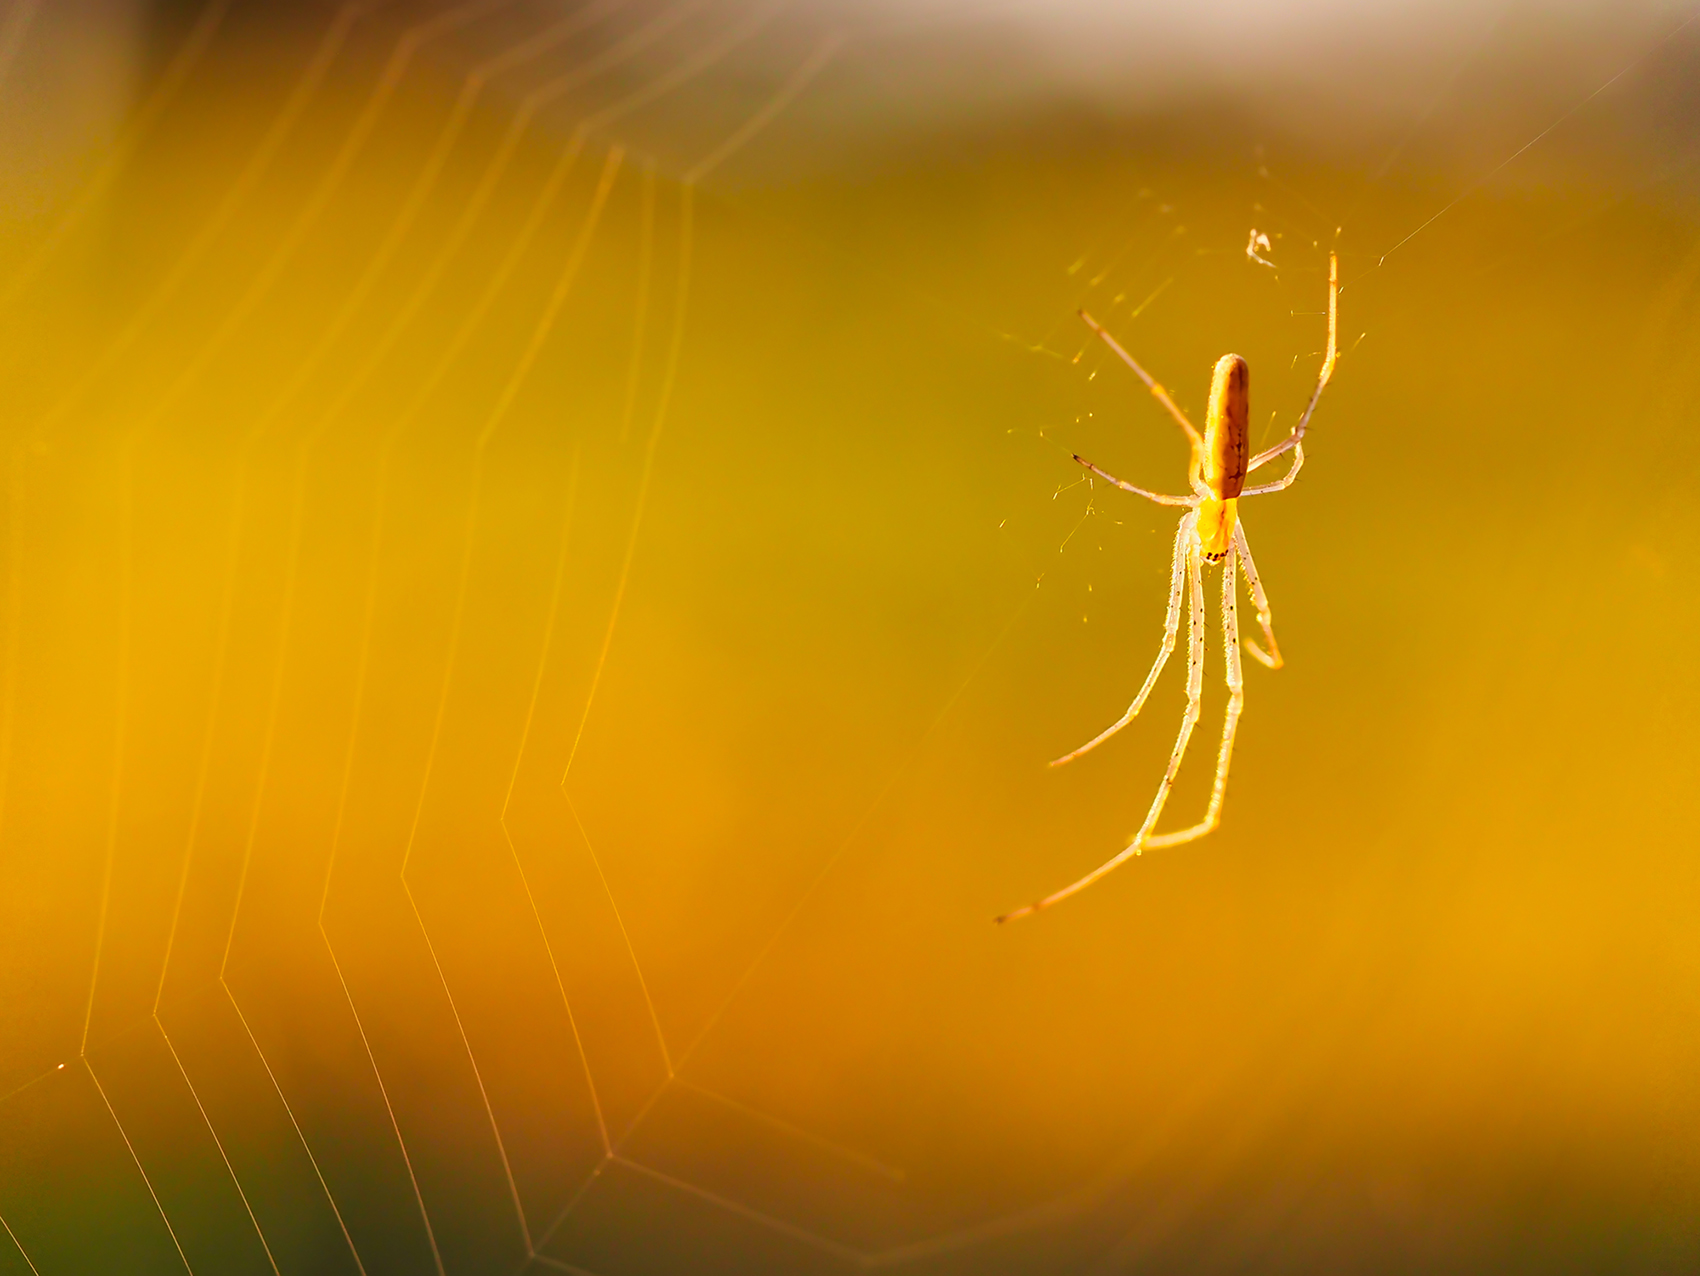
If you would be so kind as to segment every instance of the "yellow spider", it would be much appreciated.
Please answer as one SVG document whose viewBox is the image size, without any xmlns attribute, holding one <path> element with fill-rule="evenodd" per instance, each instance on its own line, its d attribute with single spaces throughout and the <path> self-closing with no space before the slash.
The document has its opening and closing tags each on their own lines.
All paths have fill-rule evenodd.
<svg viewBox="0 0 1700 1276">
<path fill-rule="evenodd" d="M 1248 364 L 1239 355 L 1225 354 L 1214 366 L 1205 431 L 1202 436 L 1167 393 L 1085 310 L 1080 316 L 1135 373 L 1184 430 L 1191 448 L 1189 497 L 1155 493 L 1119 479 L 1077 455 L 1073 458 L 1092 473 L 1124 490 L 1163 505 L 1185 507 L 1174 541 L 1170 591 L 1162 647 L 1138 694 L 1120 719 L 1086 744 L 1049 764 L 1058 767 L 1086 753 L 1125 727 L 1140 712 L 1177 642 L 1183 586 L 1189 585 L 1187 709 L 1163 779 L 1143 823 L 1123 851 L 1067 887 L 996 919 L 999 923 L 1032 914 L 1078 892 L 1144 850 L 1179 845 L 1211 833 L 1219 823 L 1236 729 L 1244 701 L 1237 615 L 1236 566 L 1243 571 L 1268 648 L 1267 652 L 1246 638 L 1246 651 L 1272 670 L 1284 663 L 1274 637 L 1268 600 L 1257 573 L 1237 511 L 1239 500 L 1286 489 L 1302 468 L 1304 433 L 1336 365 L 1337 257 L 1330 255 L 1327 351 L 1313 393 L 1295 427 L 1282 442 L 1248 460 Z M 1213 788 L 1204 819 L 1187 828 L 1155 836 L 1152 831 L 1161 815 L 1200 715 L 1205 641 L 1203 563 L 1223 566 L 1221 601 L 1228 703 Z M 1294 455 L 1288 472 L 1276 482 L 1246 488 L 1246 475 L 1289 451 Z"/>
</svg>

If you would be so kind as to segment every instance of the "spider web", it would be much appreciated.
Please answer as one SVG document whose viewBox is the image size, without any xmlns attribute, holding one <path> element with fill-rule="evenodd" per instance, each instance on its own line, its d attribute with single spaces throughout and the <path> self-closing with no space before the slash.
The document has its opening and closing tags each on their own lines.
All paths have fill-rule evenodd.
<svg viewBox="0 0 1700 1276">
<path fill-rule="evenodd" d="M 172 50 L 72 197 L 16 250 L 3 290 L 18 407 L 8 441 L 6 659 L 0 721 L 0 825 L 13 912 L 1 1133 L 0 1215 L 17 1269 L 175 1271 L 1122 1270 L 1185 1226 L 1269 1113 L 1244 1096 L 1255 1051 L 1200 1060 L 1163 993 L 1101 1030 L 1080 1025 L 1129 983 L 1083 977 L 1052 1005 L 1059 974 L 1103 962 L 1114 928 L 998 937 L 988 918 L 1063 872 L 1032 849 L 1111 847 L 1130 809 L 1120 779 L 1098 770 L 1042 799 L 1002 724 L 1008 702 L 1039 697 L 1049 653 L 1116 668 L 1153 591 L 1121 564 L 1164 552 L 1163 518 L 1128 512 L 1071 473 L 1068 451 L 1089 448 L 1113 470 L 1180 470 L 1173 438 L 1128 443 L 1119 370 L 1074 324 L 1082 304 L 1169 367 L 1204 367 L 1219 351 L 1212 311 L 1244 312 L 1271 442 L 1313 379 L 1326 253 L 1345 209 L 1347 284 L 1367 294 L 1498 170 L 1478 164 L 1413 231 L 1407 205 L 1268 163 L 1224 182 L 1128 156 L 1019 221 L 1037 250 L 941 217 L 928 238 L 877 199 L 839 212 L 840 187 L 789 182 L 828 149 L 879 179 L 839 115 L 881 59 L 890 24 L 836 26 L 778 3 L 482 0 L 329 4 L 294 22 L 232 0 L 190 11 Z M 1001 414 L 965 463 L 944 421 L 967 378 Z M 1036 730 L 1074 731 L 1121 695 L 1093 682 L 1050 702 Z M 27 50 L 37 6 L 17 2 L 0 25 L 0 78 Z M 1193 913 L 1169 960 L 1208 963 L 1227 928 Z M 926 477 L 967 464 L 971 485 L 934 510 Z M 1302 540 L 1269 505 L 1274 562 L 1302 557 Z M 1145 775 L 1167 740 L 1132 743 L 1120 764 Z M 1180 1150 L 1216 1134 L 1230 1150 L 1200 1170 Z M 1169 876 L 1139 917 L 1174 904 Z M 903 198 L 939 196 L 923 173 Z M 1268 263 L 1241 247 L 1263 230 Z"/>
</svg>

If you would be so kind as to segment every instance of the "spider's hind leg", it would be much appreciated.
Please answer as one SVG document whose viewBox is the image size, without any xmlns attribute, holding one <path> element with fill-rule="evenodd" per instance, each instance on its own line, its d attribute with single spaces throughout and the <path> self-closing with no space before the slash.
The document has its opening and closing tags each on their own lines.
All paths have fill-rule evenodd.
<svg viewBox="0 0 1700 1276">
<path fill-rule="evenodd" d="M 1146 848 L 1160 848 L 1178 845 L 1198 839 L 1212 832 L 1219 825 L 1238 722 L 1243 706 L 1243 676 L 1240 658 L 1237 619 L 1236 547 L 1231 544 L 1221 564 L 1223 589 L 1221 602 L 1225 660 L 1225 678 L 1229 695 L 1214 781 L 1206 813 L 1201 821 L 1187 828 L 1162 835 L 1146 836 L 1142 842 Z"/>
<path fill-rule="evenodd" d="M 1243 528 L 1241 523 L 1235 527 L 1233 543 L 1257 612 L 1258 621 L 1268 647 L 1267 652 L 1248 638 L 1244 643 L 1246 651 L 1268 668 L 1279 669 L 1283 667 L 1284 661 L 1274 635 L 1272 625 L 1272 614 L 1268 599 L 1251 556 Z"/>
<path fill-rule="evenodd" d="M 1150 831 L 1160 817 L 1176 778 L 1193 730 L 1200 715 L 1205 632 L 1202 586 L 1202 565 L 1195 539 L 1185 537 L 1184 541 L 1186 575 L 1190 585 L 1188 678 L 1187 685 L 1188 706 L 1164 776 L 1141 829 L 1133 835 L 1125 849 L 1077 881 L 1036 902 L 994 919 L 1000 923 L 1032 914 L 1077 893 L 1155 843 L 1150 838 Z"/>
<path fill-rule="evenodd" d="M 1196 511 L 1190 511 L 1180 521 L 1174 543 L 1170 590 L 1163 641 L 1156 659 L 1139 691 L 1127 710 L 1115 723 L 1082 746 L 1052 761 L 1049 765 L 1053 767 L 1064 765 L 1097 746 L 1124 728 L 1139 714 L 1176 644 L 1182 596 L 1192 529 L 1197 517 Z"/>
</svg>

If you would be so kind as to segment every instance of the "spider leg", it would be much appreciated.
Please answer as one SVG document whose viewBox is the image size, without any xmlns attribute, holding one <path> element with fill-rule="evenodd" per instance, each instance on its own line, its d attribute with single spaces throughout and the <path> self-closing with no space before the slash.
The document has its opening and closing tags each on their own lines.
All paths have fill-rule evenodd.
<svg viewBox="0 0 1700 1276">
<path fill-rule="evenodd" d="M 1197 544 L 1195 538 L 1187 546 L 1187 573 L 1191 588 L 1188 627 L 1189 640 L 1188 705 L 1165 775 L 1140 830 L 1133 835 L 1125 849 L 1074 883 L 1040 900 L 994 919 L 1000 923 L 1036 913 L 1080 891 L 1118 867 L 1129 858 L 1142 853 L 1152 828 L 1159 818 L 1174 783 L 1194 727 L 1200 714 L 1204 649 L 1204 627 L 1201 560 Z"/>
<path fill-rule="evenodd" d="M 1295 442 L 1292 447 L 1293 459 L 1288 472 L 1280 479 L 1270 483 L 1243 489 L 1240 494 L 1241 497 L 1261 495 L 1283 490 L 1291 485 L 1302 468 L 1304 461 L 1304 455 L 1302 443 Z"/>
<path fill-rule="evenodd" d="M 1165 388 L 1146 372 L 1116 340 L 1082 308 L 1080 315 L 1089 328 L 1100 337 L 1139 378 L 1151 393 L 1166 409 L 1186 433 L 1191 449 L 1191 461 L 1189 467 L 1189 483 L 1196 489 L 1200 488 L 1204 439 L 1200 433 L 1169 395 Z"/>
<path fill-rule="evenodd" d="M 1328 340 L 1326 355 L 1320 370 L 1318 380 L 1306 407 L 1289 436 L 1279 444 L 1253 457 L 1246 468 L 1248 473 L 1288 451 L 1299 447 L 1320 398 L 1334 371 L 1337 360 L 1337 304 L 1338 282 L 1337 255 L 1330 253 Z M 1302 457 L 1296 460 L 1285 482 L 1290 482 L 1302 462 Z M 1283 484 L 1259 490 L 1278 490 Z M 1252 490 L 1241 494 L 1258 494 Z"/>
<path fill-rule="evenodd" d="M 1201 821 L 1185 829 L 1146 838 L 1143 843 L 1146 848 L 1170 847 L 1192 841 L 1209 834 L 1219 825 L 1238 721 L 1243 707 L 1243 677 L 1240 659 L 1237 614 L 1237 582 L 1235 574 L 1236 549 L 1232 545 L 1223 564 L 1221 609 L 1225 657 L 1225 678 L 1229 696 L 1213 786 L 1206 813 Z"/>
<path fill-rule="evenodd" d="M 1137 695 L 1121 718 L 1093 739 L 1069 753 L 1050 762 L 1052 768 L 1064 765 L 1092 749 L 1118 732 L 1136 717 L 1145 703 L 1176 644 L 1189 547 L 1197 514 L 1190 512 L 1182 517 L 1174 542 L 1170 590 L 1163 640 L 1158 654 Z"/>
<path fill-rule="evenodd" d="M 1138 495 L 1161 505 L 1191 507 L 1197 505 L 1195 498 L 1168 495 L 1154 492 L 1135 486 L 1112 475 L 1077 454 L 1073 454 L 1074 459 L 1086 469 L 1123 490 Z"/>
<path fill-rule="evenodd" d="M 1272 629 L 1272 614 L 1267 596 L 1262 585 L 1253 561 L 1242 523 L 1236 523 L 1233 543 L 1257 612 L 1258 621 L 1268 647 L 1266 652 L 1249 638 L 1243 642 L 1246 650 L 1269 669 L 1280 669 L 1284 663 Z"/>
</svg>

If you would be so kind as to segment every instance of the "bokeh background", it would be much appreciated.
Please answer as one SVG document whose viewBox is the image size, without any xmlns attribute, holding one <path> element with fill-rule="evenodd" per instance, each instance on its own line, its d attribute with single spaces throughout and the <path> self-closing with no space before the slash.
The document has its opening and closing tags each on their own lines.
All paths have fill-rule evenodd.
<svg viewBox="0 0 1700 1276">
<path fill-rule="evenodd" d="M 0 1273 L 1106 1273 L 1136 1271 L 1686 1271 L 1700 1266 L 1700 903 L 1695 561 L 1700 542 L 1700 21 L 1684 6 L 1219 3 L 1201 6 L 676 0 L 9 1 L 0 17 L 0 464 Z M 1121 847 L 1152 795 L 1184 703 L 1175 666 L 1132 729 L 1064 772 L 1043 765 L 1120 714 L 1158 645 L 1172 514 L 1083 481 L 1071 450 L 1160 489 L 1185 482 L 1178 432 L 1074 317 L 1086 304 L 1195 412 L 1219 353 L 1248 357 L 1259 440 L 1279 438 L 1317 374 L 1329 248 L 1341 252 L 1343 355 L 1299 483 L 1244 510 L 1290 665 L 1253 668 L 1223 828 L 1203 843 L 1142 858 L 1054 912 L 1001 929 L 990 918 L 1070 880 Z M 1213 625 L 1204 722 L 1171 810 L 1188 820 L 1204 801 L 1223 694 Z"/>
</svg>

